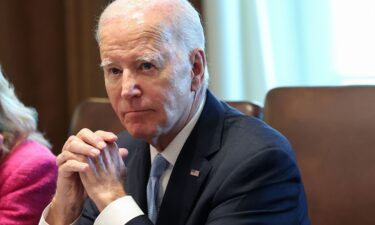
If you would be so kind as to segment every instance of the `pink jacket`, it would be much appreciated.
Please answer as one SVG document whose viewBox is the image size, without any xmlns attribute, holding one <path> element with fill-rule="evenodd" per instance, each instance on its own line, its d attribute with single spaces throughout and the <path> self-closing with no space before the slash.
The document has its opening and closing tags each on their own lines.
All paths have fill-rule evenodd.
<svg viewBox="0 0 375 225">
<path fill-rule="evenodd" d="M 0 225 L 33 225 L 38 224 L 42 211 L 49 203 L 55 191 L 56 186 L 57 174 L 56 157 L 45 147 L 36 142 L 28 140 L 22 143 L 15 148 L 11 152 L 0 164 Z"/>
</svg>

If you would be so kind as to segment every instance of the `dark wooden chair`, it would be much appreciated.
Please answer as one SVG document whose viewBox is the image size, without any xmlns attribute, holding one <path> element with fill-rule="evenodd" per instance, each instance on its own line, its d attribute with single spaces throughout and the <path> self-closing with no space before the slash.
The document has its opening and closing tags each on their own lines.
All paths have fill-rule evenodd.
<svg viewBox="0 0 375 225">
<path fill-rule="evenodd" d="M 296 153 L 304 182 L 307 195 L 310 219 L 313 225 L 375 225 L 375 219 L 375 174 L 375 86 L 347 86 L 343 87 L 295 87 L 277 88 L 270 91 L 267 95 L 264 107 L 264 120 L 285 135 L 291 143 Z"/>
</svg>

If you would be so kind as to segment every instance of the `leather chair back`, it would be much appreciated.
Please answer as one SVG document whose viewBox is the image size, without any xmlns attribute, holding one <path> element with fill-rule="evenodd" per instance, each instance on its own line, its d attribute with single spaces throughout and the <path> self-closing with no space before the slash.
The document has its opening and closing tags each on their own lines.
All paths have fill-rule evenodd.
<svg viewBox="0 0 375 225">
<path fill-rule="evenodd" d="M 69 130 L 69 134 L 76 134 L 80 129 L 84 128 L 88 128 L 94 131 L 99 130 L 111 131 L 115 134 L 121 132 L 124 128 L 113 110 L 112 106 L 107 98 L 89 98 L 81 103 L 75 108 Z M 227 103 L 245 114 L 254 116 L 260 118 L 263 116 L 262 112 L 262 108 L 258 105 L 250 102 L 244 101 L 232 101 Z"/>
<path fill-rule="evenodd" d="M 267 95 L 264 108 L 265 121 L 285 135 L 291 143 L 296 153 L 306 190 L 310 217 L 313 225 L 375 225 L 375 170 L 375 86 L 346 86 L 344 87 L 299 87 L 277 88 L 270 91 Z"/>
<path fill-rule="evenodd" d="M 114 111 L 108 99 L 106 98 L 90 98 L 80 103 L 76 108 L 75 108 L 70 126 L 69 134 L 75 134 L 83 128 L 88 128 L 93 131 L 100 130 L 109 131 L 115 133 L 115 134 L 121 132 L 124 128 L 121 123 Z"/>
</svg>

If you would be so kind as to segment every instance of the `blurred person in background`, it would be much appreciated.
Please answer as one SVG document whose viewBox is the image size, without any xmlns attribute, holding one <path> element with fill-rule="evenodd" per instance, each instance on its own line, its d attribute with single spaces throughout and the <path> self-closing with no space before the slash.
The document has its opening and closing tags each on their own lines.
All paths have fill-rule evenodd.
<svg viewBox="0 0 375 225">
<path fill-rule="evenodd" d="M 56 187 L 57 173 L 56 156 L 48 149 L 52 146 L 37 129 L 37 112 L 32 108 L 27 107 L 17 98 L 13 87 L 5 78 L 0 67 L 0 225 L 33 225 L 37 224 L 42 211 L 51 199 Z"/>
</svg>

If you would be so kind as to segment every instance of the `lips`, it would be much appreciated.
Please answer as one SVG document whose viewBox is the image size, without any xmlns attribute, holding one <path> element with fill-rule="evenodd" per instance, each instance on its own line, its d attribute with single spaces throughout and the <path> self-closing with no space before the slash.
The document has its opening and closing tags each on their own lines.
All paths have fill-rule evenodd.
<svg viewBox="0 0 375 225">
<path fill-rule="evenodd" d="M 129 110 L 125 111 L 125 114 L 132 113 L 140 113 L 144 112 L 151 111 L 150 109 L 141 109 L 139 110 Z"/>
<path fill-rule="evenodd" d="M 126 116 L 141 116 L 143 114 L 152 112 L 155 110 L 147 109 L 141 109 L 137 110 L 129 110 L 125 111 L 123 115 Z"/>
</svg>

